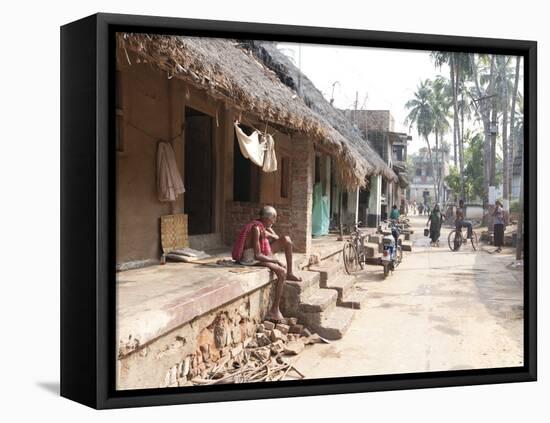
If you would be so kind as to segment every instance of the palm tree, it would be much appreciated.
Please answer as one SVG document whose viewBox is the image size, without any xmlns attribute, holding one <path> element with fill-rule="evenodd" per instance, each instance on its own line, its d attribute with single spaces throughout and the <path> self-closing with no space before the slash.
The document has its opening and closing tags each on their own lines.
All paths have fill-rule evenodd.
<svg viewBox="0 0 550 423">
<path fill-rule="evenodd" d="M 472 59 L 471 55 L 463 53 L 439 52 L 430 53 L 436 67 L 440 68 L 445 64 L 449 65 L 450 77 L 450 87 L 453 111 L 453 129 L 454 165 L 457 166 L 457 160 L 460 172 L 461 190 L 461 194 L 464 199 L 465 194 L 464 183 L 464 120 L 465 114 L 469 114 L 468 103 L 463 99 L 468 95 L 466 81 L 472 78 Z"/>
<path fill-rule="evenodd" d="M 443 155 L 443 136 L 449 131 L 450 127 L 448 120 L 449 112 L 452 102 L 452 97 L 451 88 L 448 80 L 442 76 L 438 76 L 431 84 L 432 88 L 432 95 L 430 99 L 430 103 L 432 107 L 434 119 L 435 147 L 435 161 L 438 171 L 437 175 L 438 193 L 441 191 L 443 179 L 441 172 L 440 174 Z M 438 152 L 440 157 L 438 159 Z"/>
<path fill-rule="evenodd" d="M 510 195 L 511 191 L 512 172 L 511 170 L 513 166 L 513 159 L 514 143 L 516 140 L 516 106 L 518 95 L 519 74 L 520 70 L 521 57 L 517 56 L 516 59 L 516 65 L 514 77 L 514 85 L 512 91 L 511 109 L 510 118 L 510 136 L 508 148 L 508 173 L 505 173 L 505 177 L 508 181 L 509 193 Z"/>
<path fill-rule="evenodd" d="M 489 186 L 492 178 L 493 160 L 493 148 L 496 143 L 497 108 L 498 104 L 497 97 L 495 93 L 496 75 L 495 56 L 470 53 L 471 57 L 472 71 L 473 80 L 474 84 L 472 97 L 475 108 L 476 115 L 482 122 L 485 136 L 483 156 L 485 160 L 483 184 L 483 202 L 485 207 L 488 201 Z"/>
<path fill-rule="evenodd" d="M 405 107 L 408 111 L 406 122 L 411 129 L 414 124 L 419 135 L 425 140 L 432 169 L 432 175 L 434 175 L 434 192 L 436 196 L 436 201 L 438 201 L 438 190 L 435 181 L 435 170 L 429 138 L 430 134 L 434 131 L 435 117 L 431 98 L 433 94 L 431 83 L 428 79 L 419 83 L 413 99 L 406 102 Z"/>
</svg>

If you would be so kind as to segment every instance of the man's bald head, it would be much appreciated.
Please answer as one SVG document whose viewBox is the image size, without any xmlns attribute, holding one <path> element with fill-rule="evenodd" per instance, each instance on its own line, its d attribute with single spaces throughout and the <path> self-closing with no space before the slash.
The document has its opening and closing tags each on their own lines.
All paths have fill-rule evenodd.
<svg viewBox="0 0 550 423">
<path fill-rule="evenodd" d="M 274 207 L 270 206 L 264 206 L 260 211 L 260 219 L 265 220 L 272 219 L 276 218 L 277 214 L 277 213 Z"/>
</svg>

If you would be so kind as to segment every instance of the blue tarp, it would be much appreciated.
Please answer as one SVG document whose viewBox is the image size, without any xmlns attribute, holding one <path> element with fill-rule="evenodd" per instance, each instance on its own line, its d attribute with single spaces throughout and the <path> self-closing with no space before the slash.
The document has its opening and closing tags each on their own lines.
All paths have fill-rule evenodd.
<svg viewBox="0 0 550 423">
<path fill-rule="evenodd" d="M 319 236 L 328 234 L 329 224 L 329 201 L 328 196 L 322 196 L 322 186 L 320 182 L 314 185 L 313 196 L 312 223 L 312 236 Z"/>
</svg>

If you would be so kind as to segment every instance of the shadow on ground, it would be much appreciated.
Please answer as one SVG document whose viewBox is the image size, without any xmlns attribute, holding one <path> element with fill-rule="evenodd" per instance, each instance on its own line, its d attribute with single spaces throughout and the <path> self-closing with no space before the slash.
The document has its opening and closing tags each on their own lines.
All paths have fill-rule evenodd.
<svg viewBox="0 0 550 423">
<path fill-rule="evenodd" d="M 61 395 L 60 394 L 60 384 L 57 380 L 53 382 L 37 382 L 36 385 L 46 391 L 57 396 Z"/>
</svg>

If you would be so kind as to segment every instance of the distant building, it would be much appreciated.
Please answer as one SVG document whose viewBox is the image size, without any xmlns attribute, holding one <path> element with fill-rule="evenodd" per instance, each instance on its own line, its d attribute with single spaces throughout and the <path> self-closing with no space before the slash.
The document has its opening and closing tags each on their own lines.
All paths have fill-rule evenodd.
<svg viewBox="0 0 550 423">
<path fill-rule="evenodd" d="M 411 180 L 409 191 L 409 200 L 424 204 L 433 205 L 436 201 L 434 182 L 434 172 L 439 178 L 439 188 L 437 186 L 439 201 L 443 205 L 450 199 L 450 190 L 445 183 L 445 177 L 449 175 L 450 171 L 449 160 L 449 154 L 447 149 L 432 150 L 433 165 L 430 159 L 427 148 L 423 147 L 416 153 L 410 156 L 412 166 L 409 170 L 409 176 Z M 439 163 L 435 162 L 437 153 Z"/>
</svg>

